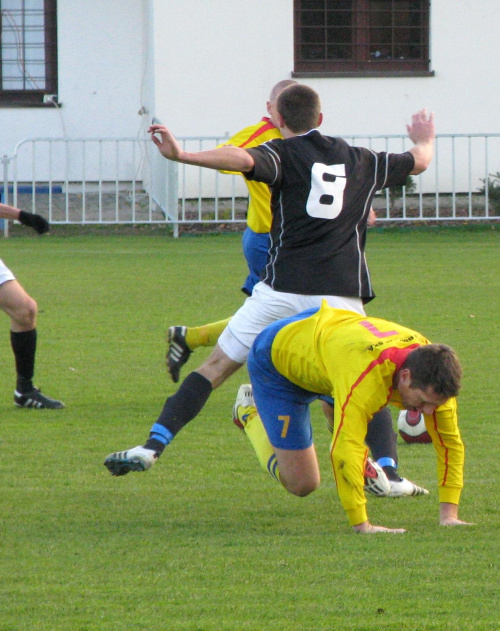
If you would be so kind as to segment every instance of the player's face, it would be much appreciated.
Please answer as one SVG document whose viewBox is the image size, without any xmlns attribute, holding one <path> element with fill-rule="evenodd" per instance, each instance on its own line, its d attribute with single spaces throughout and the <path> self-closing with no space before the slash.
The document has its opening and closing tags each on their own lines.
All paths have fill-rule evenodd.
<svg viewBox="0 0 500 631">
<path fill-rule="evenodd" d="M 398 390 L 400 394 L 402 403 L 405 409 L 422 413 L 428 415 L 432 415 L 436 408 L 446 403 L 447 397 L 436 394 L 431 385 L 425 389 L 411 387 L 411 376 L 408 370 L 405 374 L 400 375 L 398 386 Z"/>
</svg>

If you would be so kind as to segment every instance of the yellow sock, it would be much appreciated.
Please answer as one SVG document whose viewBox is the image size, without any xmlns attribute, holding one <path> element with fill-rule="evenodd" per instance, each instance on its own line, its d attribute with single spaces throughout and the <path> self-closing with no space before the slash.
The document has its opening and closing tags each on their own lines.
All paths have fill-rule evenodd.
<svg viewBox="0 0 500 631">
<path fill-rule="evenodd" d="M 255 451 L 262 468 L 266 471 L 278 482 L 280 482 L 280 475 L 275 454 L 259 415 L 253 406 L 248 408 L 249 412 L 244 430 L 250 441 Z"/>
<path fill-rule="evenodd" d="M 206 347 L 215 345 L 220 335 L 229 322 L 230 318 L 227 319 L 211 323 L 198 327 L 188 327 L 186 331 L 186 343 L 192 351 L 201 346 Z"/>
</svg>

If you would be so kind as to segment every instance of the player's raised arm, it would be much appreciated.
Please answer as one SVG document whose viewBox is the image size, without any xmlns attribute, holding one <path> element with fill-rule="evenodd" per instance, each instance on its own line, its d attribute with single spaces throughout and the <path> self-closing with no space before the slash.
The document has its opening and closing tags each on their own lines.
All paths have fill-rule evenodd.
<svg viewBox="0 0 500 631">
<path fill-rule="evenodd" d="M 254 163 L 253 159 L 247 151 L 238 147 L 231 146 L 227 146 L 206 151 L 196 152 L 187 152 L 183 150 L 175 138 L 167 128 L 162 125 L 156 124 L 147 129 L 153 142 L 164 157 L 170 160 L 192 165 L 204 167 L 219 170 L 224 170 L 240 172 L 244 173 L 249 172 L 253 169 Z"/>
<path fill-rule="evenodd" d="M 413 155 L 415 160 L 415 165 L 413 169 L 410 173 L 413 175 L 418 175 L 427 169 L 434 155 L 434 141 L 435 137 L 434 114 L 423 109 L 412 116 L 412 123 L 407 126 L 408 135 L 414 144 L 410 151 Z"/>
</svg>

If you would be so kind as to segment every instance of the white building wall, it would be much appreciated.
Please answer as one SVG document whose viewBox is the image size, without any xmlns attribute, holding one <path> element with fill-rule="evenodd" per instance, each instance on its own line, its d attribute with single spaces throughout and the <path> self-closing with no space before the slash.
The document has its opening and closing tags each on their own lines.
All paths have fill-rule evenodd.
<svg viewBox="0 0 500 631">
<path fill-rule="evenodd" d="M 137 135 L 141 121 L 138 111 L 141 106 L 141 87 L 144 74 L 144 59 L 145 35 L 143 26 L 146 2 L 141 0 L 58 0 L 58 41 L 59 97 L 61 108 L 0 108 L 1 133 L 0 138 L 0 155 L 11 155 L 17 145 L 22 139 L 39 137 L 132 136 Z"/>
<path fill-rule="evenodd" d="M 154 16 L 155 83 L 156 91 L 155 114 L 180 135 L 215 135 L 235 131 L 265 114 L 264 106 L 270 87 L 279 80 L 293 75 L 293 0 L 253 0 L 250 4 L 234 0 L 149 0 Z M 500 4 L 495 0 L 437 0 L 431 4 L 431 68 L 435 73 L 433 77 L 369 78 L 300 78 L 321 94 L 325 117 L 323 132 L 337 135 L 403 133 L 411 114 L 424 106 L 435 111 L 438 133 L 500 133 L 500 84 L 496 79 L 500 62 L 500 45 L 494 24 L 500 24 Z"/>
<path fill-rule="evenodd" d="M 293 49 L 292 26 L 292 0 L 253 0 L 249 2 L 234 0 L 150 0 L 154 13 L 155 85 L 156 96 L 155 115 L 180 135 L 222 135 L 257 121 L 266 114 L 265 105 L 271 87 L 279 80 L 290 76 Z"/>
</svg>

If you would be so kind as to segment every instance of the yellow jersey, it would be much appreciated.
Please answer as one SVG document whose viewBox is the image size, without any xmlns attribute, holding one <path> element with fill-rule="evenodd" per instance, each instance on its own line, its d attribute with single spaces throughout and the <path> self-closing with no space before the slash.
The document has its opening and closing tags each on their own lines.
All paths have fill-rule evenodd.
<svg viewBox="0 0 500 631">
<path fill-rule="evenodd" d="M 266 233 L 270 232 L 272 219 L 271 212 L 271 197 L 268 185 L 264 183 L 246 180 L 249 193 L 249 202 L 247 214 L 247 224 L 250 229 L 257 233 Z M 231 145 L 241 147 L 246 149 L 256 147 L 270 140 L 278 138 L 282 138 L 280 131 L 276 128 L 268 117 L 263 117 L 259 123 L 245 128 L 238 132 L 225 142 L 219 146 Z"/>
<path fill-rule="evenodd" d="M 377 411 L 390 403 L 403 410 L 399 392 L 394 389 L 393 379 L 409 352 L 417 346 L 431 343 L 424 336 L 398 324 L 348 311 L 333 309 L 324 302 L 317 314 L 286 325 L 277 334 L 273 342 L 271 352 L 273 364 L 278 372 L 295 384 L 311 392 L 330 395 L 334 398 L 334 430 L 331 446 L 331 460 L 340 499 L 352 526 L 367 520 L 364 490 L 364 465 L 367 453 L 364 441 L 368 423 Z M 450 398 L 447 403 L 437 408 L 432 416 L 425 416 L 425 423 L 437 453 L 439 501 L 458 504 L 463 484 L 464 448 L 458 427 L 456 398 Z"/>
</svg>

